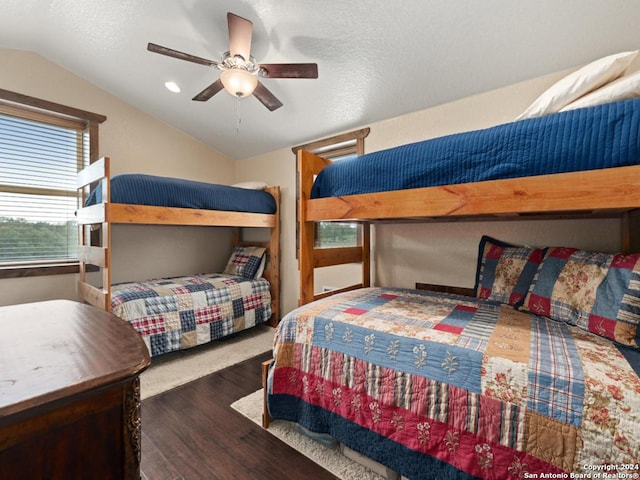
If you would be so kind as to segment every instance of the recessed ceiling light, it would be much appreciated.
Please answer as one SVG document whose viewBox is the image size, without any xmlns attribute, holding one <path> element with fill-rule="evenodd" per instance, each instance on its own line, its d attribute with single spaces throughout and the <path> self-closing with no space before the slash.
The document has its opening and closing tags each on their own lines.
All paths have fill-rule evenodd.
<svg viewBox="0 0 640 480">
<path fill-rule="evenodd" d="M 167 81 L 166 83 L 165 81 L 165 87 L 170 91 L 174 93 L 178 93 L 182 90 L 180 88 L 175 82 L 171 81 Z"/>
</svg>

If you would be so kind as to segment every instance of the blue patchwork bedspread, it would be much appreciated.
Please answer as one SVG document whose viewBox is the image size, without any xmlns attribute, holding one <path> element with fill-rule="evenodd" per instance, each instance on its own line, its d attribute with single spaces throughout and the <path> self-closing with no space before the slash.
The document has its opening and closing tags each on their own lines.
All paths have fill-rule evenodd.
<svg viewBox="0 0 640 480">
<path fill-rule="evenodd" d="M 140 334 L 152 356 L 200 345 L 266 322 L 271 317 L 271 298 L 269 282 L 263 278 L 253 279 L 222 274 L 203 274 L 193 276 L 169 278 L 119 284 L 112 286 L 111 308 L 114 314 L 130 323 Z"/>
<path fill-rule="evenodd" d="M 223 185 L 200 182 L 181 179 L 140 174 L 120 174 L 112 177 L 110 183 L 110 198 L 112 203 L 160 206 L 256 213 L 273 214 L 276 210 L 276 202 L 272 195 L 262 190 L 254 190 Z M 102 194 L 101 183 L 89 196 L 86 202 L 86 206 L 101 202 Z"/>
<path fill-rule="evenodd" d="M 632 165 L 640 163 L 640 98 L 514 122 L 486 129 L 456 134 L 405 145 L 336 162 L 323 169 L 317 177 L 310 198 L 319 198 L 463 183 Z"/>
<path fill-rule="evenodd" d="M 485 300 L 422 291 L 387 288 L 369 288 L 340 294 L 300 307 L 283 318 L 278 327 L 274 347 L 274 364 L 270 372 L 268 404 L 272 418 L 294 421 L 313 432 L 329 434 L 337 440 L 412 479 L 464 479 L 569 478 L 572 473 L 588 478 L 604 463 L 633 470 L 624 473 L 638 473 L 640 457 L 640 350 L 622 346 L 581 329 Z"/>
</svg>

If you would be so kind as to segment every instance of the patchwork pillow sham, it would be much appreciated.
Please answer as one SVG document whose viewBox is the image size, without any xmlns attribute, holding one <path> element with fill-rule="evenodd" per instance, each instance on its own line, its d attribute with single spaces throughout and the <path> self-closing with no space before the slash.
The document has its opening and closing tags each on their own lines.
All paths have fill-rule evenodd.
<svg viewBox="0 0 640 480">
<path fill-rule="evenodd" d="M 546 253 L 524 300 L 517 308 L 573 325 L 625 345 L 638 348 L 640 343 L 640 254 L 609 254 L 588 252 L 573 248 L 550 248 Z"/>
<path fill-rule="evenodd" d="M 264 247 L 248 246 L 238 246 L 235 249 L 229 259 L 223 273 L 231 275 L 241 276 L 247 278 L 258 278 L 259 270 L 264 258 L 266 249 Z"/>
<path fill-rule="evenodd" d="M 538 267 L 542 261 L 545 249 L 514 245 L 497 240 L 488 236 L 483 236 L 480 242 L 479 247 L 474 293 L 475 297 L 491 300 L 510 305 L 521 303 L 528 291 Z"/>
</svg>

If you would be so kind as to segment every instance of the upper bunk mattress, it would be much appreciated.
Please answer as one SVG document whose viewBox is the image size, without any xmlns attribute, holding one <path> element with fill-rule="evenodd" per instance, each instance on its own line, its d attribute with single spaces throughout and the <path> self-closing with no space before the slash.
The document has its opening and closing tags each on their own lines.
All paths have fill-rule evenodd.
<svg viewBox="0 0 640 480">
<path fill-rule="evenodd" d="M 116 203 L 171 207 L 272 214 L 276 212 L 276 202 L 272 195 L 262 190 L 254 190 L 223 185 L 200 182 L 181 179 L 140 174 L 121 174 L 112 176 L 110 183 L 110 198 L 112 203 Z M 101 202 L 102 194 L 101 184 L 88 196 L 86 206 Z"/>
<path fill-rule="evenodd" d="M 474 182 L 633 165 L 640 163 L 640 99 L 632 99 L 588 108 L 558 113 L 544 117 L 524 120 L 475 131 L 460 133 L 401 146 L 333 163 L 322 170 L 317 177 L 310 198 L 320 198 Z"/>
</svg>

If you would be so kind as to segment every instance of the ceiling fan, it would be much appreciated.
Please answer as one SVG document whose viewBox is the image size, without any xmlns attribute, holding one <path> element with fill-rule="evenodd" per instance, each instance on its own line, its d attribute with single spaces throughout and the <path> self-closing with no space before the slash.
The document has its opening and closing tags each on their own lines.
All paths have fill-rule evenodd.
<svg viewBox="0 0 640 480">
<path fill-rule="evenodd" d="M 264 106 L 273 111 L 282 106 L 282 102 L 271 93 L 258 78 L 318 78 L 318 69 L 316 63 L 268 63 L 256 64 L 254 58 L 250 55 L 253 25 L 251 21 L 231 13 L 227 13 L 227 19 L 229 35 L 229 51 L 223 54 L 221 61 L 217 62 L 175 50 L 152 43 L 148 43 L 147 49 L 152 52 L 216 68 L 221 70 L 220 78 L 207 87 L 192 99 L 196 101 L 207 101 L 217 93 L 224 88 L 232 95 L 241 98 L 253 94 Z"/>
</svg>

